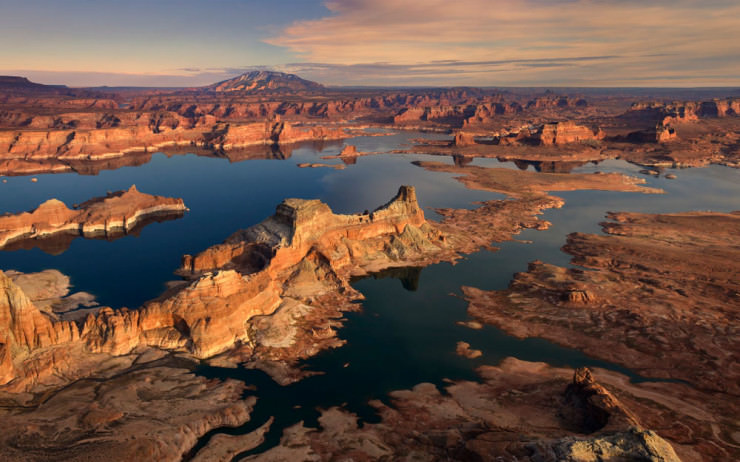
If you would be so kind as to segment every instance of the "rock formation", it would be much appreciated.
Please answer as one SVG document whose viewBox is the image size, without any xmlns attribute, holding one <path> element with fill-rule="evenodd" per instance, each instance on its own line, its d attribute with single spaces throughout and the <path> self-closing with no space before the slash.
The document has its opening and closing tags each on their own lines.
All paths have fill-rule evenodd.
<svg viewBox="0 0 740 462">
<path fill-rule="evenodd" d="M 502 193 L 514 198 L 525 198 L 535 196 L 546 196 L 548 191 L 568 191 L 588 189 L 597 190 L 628 191 L 647 193 L 662 193 L 663 190 L 642 186 L 646 180 L 615 173 L 601 174 L 586 174 L 542 173 L 501 168 L 492 168 L 473 166 L 459 167 L 436 162 L 414 161 L 414 164 L 428 170 L 460 174 L 457 179 L 470 188 L 479 189 Z"/>
<path fill-rule="evenodd" d="M 62 234 L 68 235 L 73 238 L 77 236 L 114 238 L 125 234 L 146 221 L 158 217 L 180 217 L 187 209 L 181 199 L 169 198 L 140 193 L 133 184 L 128 190 L 111 193 L 104 197 L 92 199 L 73 209 L 69 208 L 59 200 L 51 199 L 45 202 L 33 211 L 10 215 L 0 216 L 0 249 L 9 245 L 18 245 L 18 241 L 39 240 Z"/>
<path fill-rule="evenodd" d="M 600 95 L 589 101 L 571 95 L 505 94 L 483 89 L 450 89 L 343 91 L 329 89 L 288 74 L 257 71 L 204 88 L 129 91 L 117 94 L 84 89 L 72 89 L 30 85 L 19 79 L 10 79 L 5 87 L 0 84 L 0 174 L 14 175 L 84 171 L 84 165 L 137 156 L 162 150 L 210 150 L 213 155 L 224 155 L 233 150 L 248 147 L 269 147 L 311 140 L 343 139 L 359 127 L 387 127 L 464 133 L 451 144 L 434 150 L 454 155 L 515 158 L 535 161 L 594 160 L 626 154 L 624 158 L 644 163 L 663 162 L 670 156 L 676 165 L 702 165 L 709 163 L 740 165 L 735 126 L 739 107 L 737 97 L 685 103 L 640 103 L 624 113 L 628 96 Z M 707 129 L 698 135 L 685 124 Z M 656 152 L 655 142 L 667 145 Z"/>
<path fill-rule="evenodd" d="M 93 295 L 85 292 L 78 292 L 70 294 L 70 281 L 69 277 L 56 270 L 46 270 L 36 273 L 22 273 L 8 269 L 5 274 L 29 300 L 33 305 L 52 319 L 57 320 L 81 320 L 91 312 L 95 312 L 100 308 Z"/>
<path fill-rule="evenodd" d="M 152 460 L 172 462 L 180 462 L 201 436 L 214 429 L 241 425 L 248 421 L 256 399 L 252 397 L 243 398 L 244 384 L 233 380 L 221 381 L 205 379 L 192 373 L 193 364 L 152 350 L 146 355 L 107 358 L 104 371 L 89 380 L 79 380 L 39 398 L 28 395 L 2 393 L 4 406 L 0 423 L 0 460 L 20 462 L 46 460 L 84 461 L 88 460 Z"/>
<path fill-rule="evenodd" d="M 458 147 L 471 146 L 476 144 L 475 140 L 473 135 L 462 131 L 460 131 L 455 134 L 453 141 L 453 145 Z"/>
<path fill-rule="evenodd" d="M 0 131 L 0 160 L 23 160 L 27 161 L 56 160 L 66 162 L 76 160 L 96 161 L 113 158 L 175 146 L 203 147 L 225 151 L 249 146 L 287 144 L 305 141 L 340 139 L 346 137 L 342 129 L 317 126 L 299 126 L 279 120 L 264 122 L 233 124 L 220 124 L 208 115 L 202 120 L 184 123 L 178 115 L 174 120 L 165 124 L 160 121 L 154 123 L 145 117 L 112 128 L 15 130 Z"/>
<path fill-rule="evenodd" d="M 455 258 L 442 234 L 426 222 L 412 187 L 402 187 L 394 200 L 370 213 L 355 215 L 336 215 L 324 204 L 315 200 L 288 199 L 279 205 L 274 216 L 253 227 L 236 233 L 223 243 L 194 256 L 185 256 L 180 273 L 191 281 L 136 310 L 102 308 L 79 324 L 55 321 L 40 311 L 7 276 L 2 276 L 6 293 L 5 316 L 0 319 L 0 325 L 7 326 L 8 336 L 2 339 L 4 364 L 2 381 L 20 389 L 48 379 L 52 371 L 62 371 L 70 377 L 83 372 L 75 365 L 60 359 L 59 351 L 69 352 L 72 345 L 91 354 L 124 355 L 145 346 L 183 351 L 197 358 L 208 358 L 239 345 L 246 345 L 239 357 L 248 359 L 261 347 L 260 357 L 297 359 L 306 355 L 306 341 L 321 349 L 314 332 L 324 323 L 326 330 L 323 348 L 335 342 L 330 319 L 349 307 L 350 302 L 359 296 L 348 284 L 349 277 L 390 267 Z M 284 335 L 276 342 L 268 332 L 286 328 L 293 333 L 286 343 Z"/>
<path fill-rule="evenodd" d="M 566 122 L 561 122 L 545 124 L 542 128 L 539 137 L 540 144 L 545 145 L 559 145 L 579 142 L 596 141 L 603 139 L 605 135 L 602 131 L 597 129 L 596 131 L 584 126 L 578 125 L 575 122 L 570 121 Z"/>
<path fill-rule="evenodd" d="M 691 212 L 679 214 L 649 215 L 633 213 L 610 213 L 611 221 L 603 224 L 606 236 L 575 233 L 570 235 L 565 250 L 574 256 L 573 263 L 586 268 L 562 268 L 540 262 L 532 262 L 527 272 L 517 274 L 507 290 L 490 292 L 464 287 L 470 314 L 480 321 L 492 324 L 518 337 L 540 337 L 587 352 L 590 356 L 624 365 L 646 376 L 677 379 L 692 386 L 705 413 L 712 416 L 727 433 L 714 435 L 711 444 L 722 449 L 714 457 L 732 460 L 731 454 L 737 454 L 736 441 L 728 435 L 737 427 L 733 420 L 738 411 L 737 397 L 740 376 L 735 366 L 740 348 L 736 332 L 740 288 L 736 276 L 740 272 L 738 248 L 740 232 L 740 213 Z M 683 421 L 697 430 L 701 425 Z"/>
<path fill-rule="evenodd" d="M 390 406 L 378 401 L 371 402 L 381 417 L 380 423 L 358 424 L 358 417 L 339 407 L 323 410 L 318 420 L 320 429 L 312 429 L 300 424 L 286 430 L 279 445 L 250 459 L 257 461 L 288 460 L 475 460 L 486 461 L 515 460 L 524 462 L 614 460 L 641 460 L 659 462 L 676 462 L 680 460 L 671 444 L 655 432 L 642 427 L 622 401 L 594 379 L 588 369 L 573 371 L 507 358 L 499 367 L 483 366 L 477 369 L 483 382 L 454 382 L 447 385 L 443 394 L 431 383 L 418 384 L 413 389 L 390 392 Z M 630 404 L 656 398 L 641 395 L 639 387 L 619 385 L 609 373 L 598 371 Z M 696 455 L 674 443 L 694 461 Z M 661 424 L 669 421 L 671 417 L 660 417 Z M 680 405 L 672 408 L 680 413 Z M 568 373 L 574 378 L 569 383 Z"/>
</svg>

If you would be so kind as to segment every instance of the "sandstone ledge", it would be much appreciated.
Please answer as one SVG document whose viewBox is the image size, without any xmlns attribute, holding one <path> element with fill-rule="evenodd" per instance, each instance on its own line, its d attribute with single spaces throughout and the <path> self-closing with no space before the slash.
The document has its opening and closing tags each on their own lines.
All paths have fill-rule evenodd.
<svg viewBox="0 0 740 462">
<path fill-rule="evenodd" d="M 33 211 L 10 215 L 0 216 L 0 249 L 22 240 L 38 240 L 61 234 L 68 234 L 74 236 L 93 237 L 100 236 L 111 237 L 124 235 L 146 220 L 155 217 L 164 217 L 181 216 L 187 209 L 182 199 L 155 196 L 139 192 L 133 184 L 128 190 L 111 193 L 104 197 L 93 199 L 83 203 L 73 209 L 68 208 L 63 202 L 53 199 L 46 201 Z"/>
</svg>

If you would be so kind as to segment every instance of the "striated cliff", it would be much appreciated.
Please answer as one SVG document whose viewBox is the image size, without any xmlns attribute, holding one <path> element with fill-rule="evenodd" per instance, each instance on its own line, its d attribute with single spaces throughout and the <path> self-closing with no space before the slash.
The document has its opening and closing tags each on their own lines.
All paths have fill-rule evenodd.
<svg viewBox="0 0 740 462">
<path fill-rule="evenodd" d="M 68 208 L 63 202 L 53 199 L 48 200 L 32 211 L 11 215 L 0 216 L 0 249 L 22 240 L 33 240 L 46 238 L 58 234 L 66 234 L 86 237 L 123 235 L 147 219 L 156 216 L 181 216 L 187 209 L 181 199 L 150 195 L 139 192 L 133 184 L 128 190 L 111 193 L 104 197 L 89 200 L 72 209 Z"/>
<path fill-rule="evenodd" d="M 94 161 L 120 157 L 135 152 L 143 152 L 173 146 L 187 146 L 211 148 L 226 150 L 249 146 L 287 144 L 310 140 L 342 139 L 346 136 L 341 128 L 333 128 L 295 125 L 282 121 L 224 124 L 215 123 L 213 116 L 205 116 L 199 119 L 187 119 L 169 114 L 161 114 L 155 117 L 138 117 L 125 123 L 121 120 L 96 128 L 57 128 L 66 126 L 60 121 L 50 122 L 33 119 L 45 128 L 0 131 L 0 160 L 35 161 L 53 159 L 67 162 L 75 160 Z M 96 124 L 102 124 L 99 118 Z"/>
<path fill-rule="evenodd" d="M 583 125 L 579 125 L 572 121 L 561 122 L 544 124 L 539 135 L 540 144 L 545 145 L 560 145 L 579 142 L 590 141 L 595 141 L 602 140 L 605 136 L 603 132 L 598 129 L 594 130 Z"/>
</svg>

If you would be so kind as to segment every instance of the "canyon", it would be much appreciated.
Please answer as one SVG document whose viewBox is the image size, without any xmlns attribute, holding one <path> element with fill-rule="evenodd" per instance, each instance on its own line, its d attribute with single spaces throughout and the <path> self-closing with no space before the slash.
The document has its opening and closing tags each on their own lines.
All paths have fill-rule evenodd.
<svg viewBox="0 0 740 462">
<path fill-rule="evenodd" d="M 327 372 L 317 365 L 355 339 L 343 333 L 364 309 L 365 294 L 355 286 L 363 278 L 399 278 L 405 290 L 425 296 L 421 269 L 457 265 L 548 232 L 553 216 L 581 191 L 661 197 L 673 194 L 663 179 L 692 175 L 672 169 L 740 167 L 740 99 L 724 93 L 684 94 L 655 101 L 624 93 L 475 88 L 372 89 L 327 87 L 292 75 L 257 70 L 210 86 L 173 89 L 82 89 L 39 85 L 20 78 L 0 78 L 0 175 L 11 194 L 33 193 L 33 188 L 72 174 L 85 175 L 86 185 L 111 184 L 123 167 L 146 168 L 160 151 L 168 158 L 228 159 L 227 167 L 209 171 L 191 159 L 146 183 L 189 193 L 185 200 L 142 193 L 134 187 L 69 206 L 50 198 L 31 211 L 0 216 L 0 257 L 16 253 L 46 262 L 61 262 L 75 238 L 112 240 L 157 229 L 152 222 L 191 218 L 185 203 L 203 212 L 198 223 L 141 238 L 184 249 L 179 266 L 156 297 L 128 307 L 111 304 L 105 290 L 90 292 L 76 265 L 41 266 L 25 272 L 4 263 L 0 275 L 0 460 L 85 460 L 107 457 L 124 460 L 532 460 L 731 460 L 738 457 L 738 353 L 737 334 L 740 216 L 737 211 L 662 213 L 611 212 L 601 234 L 569 233 L 563 250 L 573 257 L 569 267 L 534 260 L 502 290 L 457 284 L 469 318 L 457 321 L 459 328 L 520 339 L 539 339 L 602 362 L 587 368 L 506 357 L 497 361 L 476 339 L 457 337 L 447 352 L 475 374 L 405 384 L 368 397 L 369 415 L 339 401 L 303 410 L 300 400 L 291 412 L 308 418 L 288 424 L 278 411 L 271 385 L 289 390 Z M 369 166 L 378 171 L 372 191 L 398 187 L 400 174 L 419 179 L 419 187 L 402 186 L 388 203 L 362 212 L 372 195 L 363 186 Z M 187 233 L 206 233 L 213 220 L 232 226 L 215 241 L 185 241 Z M 259 222 L 246 212 L 278 194 L 274 214 Z M 220 204 L 195 200 L 221 181 L 231 189 Z M 281 191 L 303 181 L 312 186 L 293 199 Z M 87 251 L 68 258 L 89 258 L 91 268 L 107 256 Z M 256 160 L 289 159 L 294 171 Z M 310 189 L 337 188 L 326 201 Z M 394 361 L 393 355 L 412 355 L 410 346 L 377 361 Z M 412 319 L 406 329 L 426 329 L 424 320 Z M 27 175 L 40 175 L 39 183 L 20 184 Z M 132 270 L 148 277 L 145 259 Z M 132 275 L 99 286 L 126 284 Z M 473 205 L 452 197 L 478 197 Z M 429 300 L 429 318 L 439 307 Z M 352 359 L 338 368 L 352 370 Z M 493 264 L 480 272 L 497 272 Z"/>
</svg>

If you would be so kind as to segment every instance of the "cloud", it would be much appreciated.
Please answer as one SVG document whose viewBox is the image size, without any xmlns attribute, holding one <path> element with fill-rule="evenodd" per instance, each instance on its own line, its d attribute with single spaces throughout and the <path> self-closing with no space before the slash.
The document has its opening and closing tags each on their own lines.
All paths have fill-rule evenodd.
<svg viewBox="0 0 740 462">
<path fill-rule="evenodd" d="M 6 69 L 0 70 L 0 75 L 16 75 L 28 77 L 32 81 L 45 84 L 64 85 L 75 87 L 92 87 L 101 86 L 124 87 L 132 86 L 145 87 L 189 87 L 206 85 L 233 77 L 235 74 L 220 70 L 204 71 L 197 71 L 190 67 L 190 71 L 182 70 L 176 73 L 127 73 L 105 72 L 71 71 L 32 70 L 24 69 Z"/>
<path fill-rule="evenodd" d="M 545 84 L 614 85 L 644 81 L 653 86 L 663 78 L 666 82 L 699 85 L 737 84 L 740 73 L 740 30 L 737 26 L 740 4 L 735 1 L 676 1 L 536 0 L 460 0 L 453 2 L 442 0 L 409 1 L 385 0 L 331 0 L 324 4 L 331 13 L 320 19 L 297 21 L 265 41 L 270 44 L 285 47 L 307 62 L 323 63 L 312 68 L 313 76 L 325 75 L 330 65 L 340 72 L 327 83 L 340 83 L 338 76 L 356 83 L 390 84 L 395 78 L 406 79 L 413 75 L 424 76 L 425 81 L 441 84 L 488 84 L 492 85 Z M 449 80 L 450 72 L 443 72 L 444 67 L 454 69 L 455 79 Z M 377 76 L 380 69 L 390 73 Z M 367 70 L 371 75 L 360 75 Z"/>
</svg>

